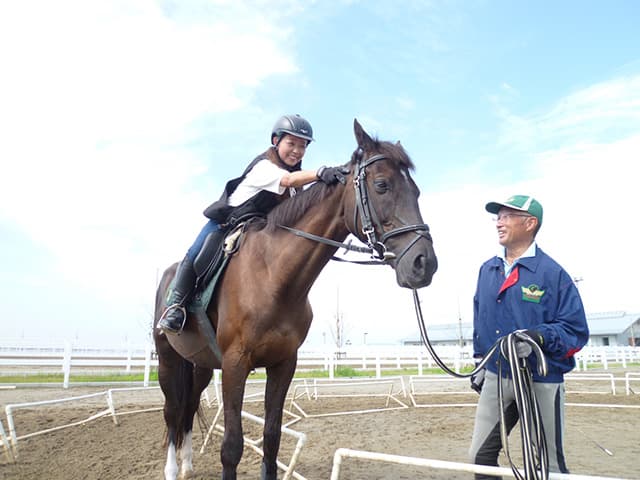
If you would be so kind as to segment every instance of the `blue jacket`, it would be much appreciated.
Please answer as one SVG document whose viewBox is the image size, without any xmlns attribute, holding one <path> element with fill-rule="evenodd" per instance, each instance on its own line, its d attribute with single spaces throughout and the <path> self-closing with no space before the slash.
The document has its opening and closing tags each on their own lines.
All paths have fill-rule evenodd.
<svg viewBox="0 0 640 480">
<path fill-rule="evenodd" d="M 585 313 L 577 288 L 568 273 L 556 262 L 538 247 L 535 256 L 518 259 L 509 276 L 505 279 L 502 259 L 496 256 L 481 265 L 474 301 L 474 356 L 484 356 L 499 338 L 519 329 L 528 329 L 538 331 L 543 337 L 543 348 L 548 364 L 548 374 L 545 378 L 538 375 L 535 354 L 528 357 L 535 382 L 562 382 L 563 374 L 575 368 L 574 355 L 587 343 L 589 334 Z M 498 374 L 498 351 L 486 365 L 489 370 Z M 503 358 L 502 372 L 504 377 L 510 369 Z"/>
</svg>

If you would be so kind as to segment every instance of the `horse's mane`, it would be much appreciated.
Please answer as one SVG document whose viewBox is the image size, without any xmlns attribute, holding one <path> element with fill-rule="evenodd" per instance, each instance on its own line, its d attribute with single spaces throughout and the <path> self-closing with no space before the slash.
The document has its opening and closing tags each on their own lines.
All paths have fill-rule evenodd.
<svg viewBox="0 0 640 480">
<path fill-rule="evenodd" d="M 266 222 L 266 228 L 272 231 L 279 225 L 291 226 L 297 222 L 307 211 L 312 205 L 316 205 L 320 202 L 332 191 L 335 186 L 329 186 L 321 182 L 317 182 L 308 188 L 285 200 L 278 205 L 268 214 Z M 380 141 L 374 137 L 374 145 L 372 149 L 377 153 L 384 155 L 389 159 L 396 162 L 401 167 L 412 171 L 416 168 L 409 156 L 399 142 L 395 143 L 384 141 Z M 346 166 L 353 172 L 357 161 L 357 149 L 352 155 L 351 159 Z"/>
</svg>

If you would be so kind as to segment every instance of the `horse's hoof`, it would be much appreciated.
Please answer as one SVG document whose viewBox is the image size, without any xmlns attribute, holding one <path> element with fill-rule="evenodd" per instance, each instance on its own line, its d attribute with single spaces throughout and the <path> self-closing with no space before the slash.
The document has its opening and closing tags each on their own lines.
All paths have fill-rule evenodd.
<svg viewBox="0 0 640 480">
<path fill-rule="evenodd" d="M 193 470 L 188 470 L 180 473 L 178 480 L 187 480 L 191 479 L 195 477 L 195 474 Z"/>
<path fill-rule="evenodd" d="M 263 480 L 277 480 L 277 467 L 274 473 L 267 473 L 267 470 L 265 465 L 264 462 L 261 466 L 261 474 L 260 479 Z"/>
</svg>

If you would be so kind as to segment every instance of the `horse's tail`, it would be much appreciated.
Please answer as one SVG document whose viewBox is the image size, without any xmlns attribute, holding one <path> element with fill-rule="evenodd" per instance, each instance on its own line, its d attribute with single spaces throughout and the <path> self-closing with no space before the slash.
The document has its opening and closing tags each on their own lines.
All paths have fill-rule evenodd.
<svg viewBox="0 0 640 480">
<path fill-rule="evenodd" d="M 177 423 L 175 443 L 177 450 L 182 446 L 184 439 L 186 420 L 190 421 L 193 419 L 188 417 L 188 409 L 191 401 L 191 397 L 193 390 L 193 364 L 183 358 L 176 376 L 177 398 L 178 402 L 177 407 Z"/>
<path fill-rule="evenodd" d="M 182 446 L 184 439 L 186 420 L 188 420 L 188 412 L 191 399 L 194 377 L 194 365 L 180 356 L 169 343 L 165 335 L 160 332 L 156 326 L 166 307 L 166 300 L 169 287 L 177 269 L 177 263 L 165 269 L 156 291 L 153 333 L 160 364 L 158 373 L 162 389 L 166 397 L 171 399 L 171 428 L 165 429 L 163 444 L 165 448 L 171 440 L 177 450 Z"/>
</svg>

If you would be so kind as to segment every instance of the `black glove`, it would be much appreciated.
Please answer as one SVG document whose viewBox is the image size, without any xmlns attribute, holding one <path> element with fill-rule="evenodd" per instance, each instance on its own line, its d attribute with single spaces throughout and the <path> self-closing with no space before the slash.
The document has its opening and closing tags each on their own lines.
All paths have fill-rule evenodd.
<svg viewBox="0 0 640 480">
<path fill-rule="evenodd" d="M 318 169 L 316 174 L 319 180 L 329 185 L 339 182 L 344 185 L 346 181 L 345 175 L 351 171 L 346 167 L 341 166 L 337 167 L 329 167 L 323 166 Z"/>
<path fill-rule="evenodd" d="M 525 330 L 521 333 L 523 333 L 529 336 L 533 340 L 542 348 L 544 343 L 544 339 L 541 333 L 537 331 L 533 330 Z"/>
<path fill-rule="evenodd" d="M 486 369 L 484 367 L 475 374 L 470 377 L 470 387 L 480 395 L 484 382 Z M 479 364 L 476 364 L 476 368 L 477 366 Z"/>
</svg>

